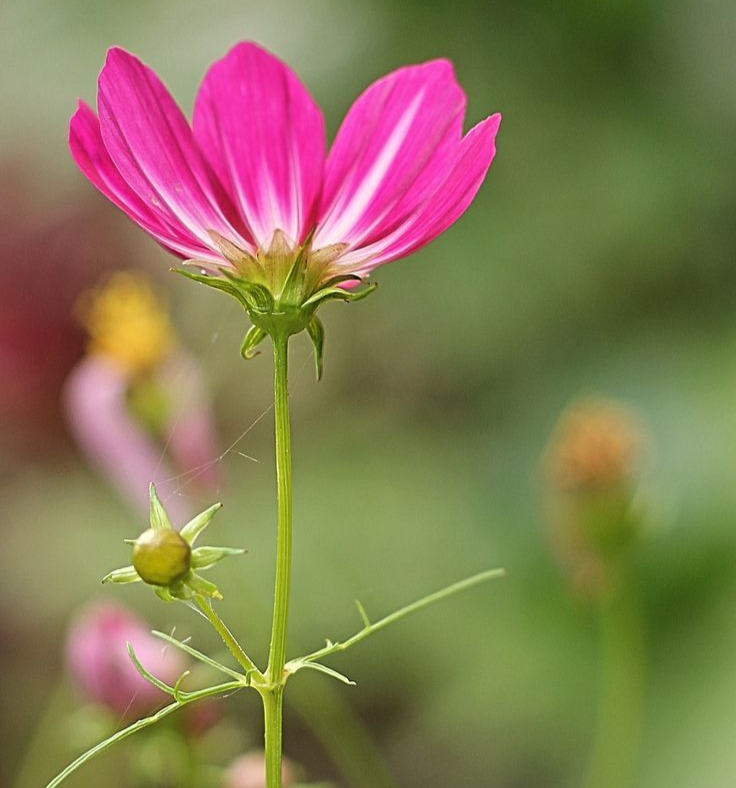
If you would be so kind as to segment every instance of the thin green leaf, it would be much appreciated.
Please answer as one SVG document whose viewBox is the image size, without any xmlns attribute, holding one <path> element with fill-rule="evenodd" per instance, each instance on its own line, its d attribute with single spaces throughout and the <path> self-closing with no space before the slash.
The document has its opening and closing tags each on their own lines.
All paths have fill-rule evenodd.
<svg viewBox="0 0 736 788">
<path fill-rule="evenodd" d="M 174 688 L 168 685 L 149 672 L 142 664 L 138 658 L 131 643 L 127 641 L 126 645 L 127 651 L 132 662 L 139 674 L 153 685 L 162 691 L 173 696 L 174 694 Z"/>
<path fill-rule="evenodd" d="M 104 740 L 85 752 L 76 759 L 46 785 L 46 788 L 56 788 L 68 777 L 93 758 L 118 742 L 137 732 L 154 724 L 180 708 L 197 700 L 239 690 L 243 686 L 238 682 L 230 682 L 186 694 L 181 702 L 176 701 L 166 706 L 153 715 L 139 720 Z"/>
<path fill-rule="evenodd" d="M 191 671 L 185 670 L 179 677 L 173 687 L 173 697 L 180 703 L 184 703 L 186 695 L 181 689 L 181 685 L 185 678 L 191 674 Z"/>
<path fill-rule="evenodd" d="M 345 641 L 333 643 L 329 641 L 325 647 L 309 655 L 293 661 L 289 664 L 320 659 L 330 654 L 345 650 L 356 643 L 361 641 L 377 631 L 407 616 L 443 599 L 490 580 L 505 576 L 506 572 L 502 569 L 492 569 L 479 573 L 426 596 L 365 627 L 360 631 Z"/>
<path fill-rule="evenodd" d="M 186 653 L 194 658 L 236 680 L 243 680 L 245 676 L 227 667 L 210 657 L 200 652 L 187 644 L 159 631 L 153 630 L 152 634 Z"/>
<path fill-rule="evenodd" d="M 356 599 L 355 602 L 357 608 L 365 627 L 369 627 L 371 624 L 364 607 L 360 601 Z"/>
<path fill-rule="evenodd" d="M 222 503 L 217 502 L 196 516 L 181 528 L 180 535 L 191 545 L 193 545 L 200 533 L 207 527 L 218 510 L 222 507 Z"/>
<path fill-rule="evenodd" d="M 343 674 L 318 662 L 310 661 L 296 661 L 287 664 L 286 669 L 293 674 L 304 668 L 312 669 L 330 676 L 348 685 L 355 686 L 355 682 L 351 680 Z"/>
</svg>

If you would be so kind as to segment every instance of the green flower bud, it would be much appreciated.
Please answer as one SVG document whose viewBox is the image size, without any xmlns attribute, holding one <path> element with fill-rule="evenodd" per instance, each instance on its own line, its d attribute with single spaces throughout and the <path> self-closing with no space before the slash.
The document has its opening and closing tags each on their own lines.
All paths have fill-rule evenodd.
<svg viewBox="0 0 736 788">
<path fill-rule="evenodd" d="M 149 584 L 159 586 L 169 586 L 180 581 L 189 573 L 191 566 L 191 546 L 178 532 L 172 529 L 155 530 L 151 528 L 142 533 L 135 542 L 133 549 L 133 566 L 143 581 Z"/>
<path fill-rule="evenodd" d="M 129 583 L 141 581 L 154 586 L 153 590 L 163 601 L 188 600 L 196 595 L 217 599 L 223 598 L 217 587 L 200 576 L 198 570 L 207 570 L 229 556 L 243 554 L 243 550 L 234 548 L 209 546 L 193 547 L 198 537 L 207 527 L 222 504 L 216 503 L 194 517 L 179 531 L 174 530 L 169 517 L 152 483 L 150 489 L 150 519 L 151 527 L 135 540 L 124 540 L 133 546 L 132 565 L 114 570 L 103 578 L 103 583 Z"/>
</svg>

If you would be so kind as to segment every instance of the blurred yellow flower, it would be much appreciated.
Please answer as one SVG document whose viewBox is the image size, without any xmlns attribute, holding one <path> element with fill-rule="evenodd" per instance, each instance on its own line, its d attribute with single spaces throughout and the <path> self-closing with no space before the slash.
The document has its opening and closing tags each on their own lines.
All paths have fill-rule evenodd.
<svg viewBox="0 0 736 788">
<path fill-rule="evenodd" d="M 115 360 L 130 373 L 137 375 L 151 370 L 173 350 L 176 343 L 174 330 L 169 320 L 165 304 L 145 274 L 135 271 L 117 272 L 102 286 L 84 294 L 77 307 L 77 316 L 89 335 L 88 352 L 92 355 L 101 355 Z"/>
</svg>

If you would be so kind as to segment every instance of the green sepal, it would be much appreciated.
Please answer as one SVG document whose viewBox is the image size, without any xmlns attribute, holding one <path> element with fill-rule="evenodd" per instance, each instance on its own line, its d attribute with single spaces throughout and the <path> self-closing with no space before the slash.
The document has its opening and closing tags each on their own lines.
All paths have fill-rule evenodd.
<svg viewBox="0 0 736 788">
<path fill-rule="evenodd" d="M 190 572 L 189 576 L 185 580 L 185 585 L 189 587 L 193 591 L 207 597 L 217 599 L 223 599 L 222 595 L 216 585 L 206 580 L 194 572 Z"/>
<path fill-rule="evenodd" d="M 259 351 L 254 350 L 267 335 L 265 331 L 254 324 L 248 331 L 242 343 L 240 351 L 243 358 L 247 360 L 250 360 L 259 354 Z"/>
<path fill-rule="evenodd" d="M 193 545 L 200 533 L 207 527 L 218 510 L 222 507 L 222 503 L 218 502 L 209 507 L 193 518 L 185 525 L 181 528 L 180 535 L 191 545 Z"/>
<path fill-rule="evenodd" d="M 307 331 L 314 347 L 317 381 L 321 380 L 323 373 L 323 350 L 325 333 L 323 323 L 315 314 L 307 325 Z"/>
<path fill-rule="evenodd" d="M 131 565 L 111 571 L 100 581 L 104 584 L 111 583 L 123 584 L 142 581 L 140 577 L 133 566 Z"/>
<path fill-rule="evenodd" d="M 301 248 L 296 258 L 292 264 L 287 275 L 280 293 L 279 300 L 286 304 L 298 304 L 303 296 L 304 280 L 304 276 L 308 262 L 308 258 L 306 251 L 309 247 L 311 239 L 311 234 L 309 238 Z"/>
<path fill-rule="evenodd" d="M 229 556 L 242 555 L 246 551 L 241 548 L 203 546 L 192 550 L 191 562 L 192 568 L 201 570 L 209 568 Z"/>
<path fill-rule="evenodd" d="M 304 302 L 304 307 L 317 305 L 329 300 L 342 300 L 346 302 L 356 302 L 361 300 L 374 292 L 377 287 L 377 283 L 370 283 L 365 288 L 355 291 L 350 291 L 338 286 L 327 287 L 320 290 Z"/>
<path fill-rule="evenodd" d="M 319 291 L 329 288 L 332 288 L 336 286 L 347 282 L 362 283 L 365 281 L 362 277 L 352 274 L 346 274 L 342 275 L 338 275 L 331 278 L 322 284 Z"/>
<path fill-rule="evenodd" d="M 182 267 L 175 267 L 170 270 L 194 281 L 200 283 L 217 290 L 224 292 L 238 300 L 242 307 L 247 310 L 250 305 L 245 299 L 242 292 L 238 289 L 229 281 L 216 276 L 200 274 Z"/>
<path fill-rule="evenodd" d="M 172 594 L 169 588 L 160 586 L 153 586 L 154 593 L 164 602 L 172 602 L 176 601 L 176 597 Z"/>
<path fill-rule="evenodd" d="M 152 482 L 149 486 L 150 510 L 150 524 L 152 529 L 156 530 L 173 529 L 167 513 L 160 500 L 156 491 L 155 485 Z"/>
<path fill-rule="evenodd" d="M 208 230 L 208 233 L 223 255 L 234 267 L 237 272 L 245 279 L 256 279 L 263 278 L 265 273 L 257 258 L 244 250 L 238 247 L 226 238 L 213 230 Z M 196 259 L 192 263 L 196 265 Z"/>
<path fill-rule="evenodd" d="M 250 309 L 255 309 L 262 312 L 273 312 L 275 304 L 273 296 L 267 288 L 263 285 L 245 280 L 234 274 L 224 268 L 219 268 L 220 272 L 230 285 L 239 295 L 240 300 L 245 302 Z"/>
</svg>

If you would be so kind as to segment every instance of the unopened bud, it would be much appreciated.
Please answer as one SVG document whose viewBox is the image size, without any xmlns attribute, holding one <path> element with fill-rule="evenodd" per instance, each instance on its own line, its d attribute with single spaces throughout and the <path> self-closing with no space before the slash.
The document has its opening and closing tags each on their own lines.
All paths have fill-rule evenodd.
<svg viewBox="0 0 736 788">
<path fill-rule="evenodd" d="M 588 400 L 573 405 L 562 417 L 550 444 L 547 460 L 548 478 L 552 485 L 568 491 L 599 489 L 616 486 L 628 480 L 635 472 L 642 444 L 642 433 L 631 413 L 616 403 L 600 400 Z"/>
<path fill-rule="evenodd" d="M 573 586 L 588 596 L 599 597 L 611 586 L 624 553 L 635 540 L 641 530 L 641 515 L 634 503 L 638 487 L 637 474 L 646 437 L 633 414 L 619 403 L 603 400 L 585 400 L 573 404 L 562 416 L 555 430 L 545 457 L 545 502 L 552 528 L 553 547 Z"/>
<path fill-rule="evenodd" d="M 158 586 L 169 586 L 183 579 L 191 569 L 191 548 L 188 542 L 174 529 L 155 529 L 151 528 L 142 533 L 135 542 L 133 549 L 133 567 L 144 582 Z"/>
</svg>

